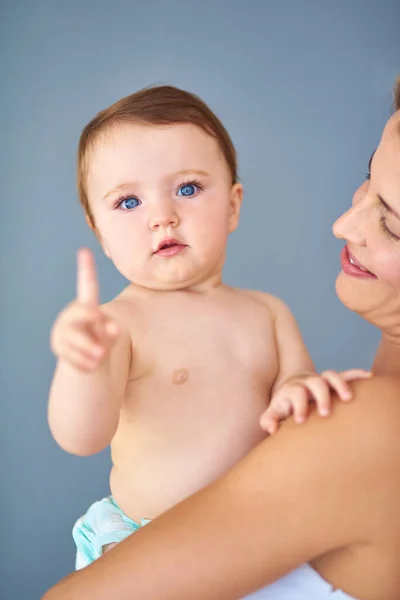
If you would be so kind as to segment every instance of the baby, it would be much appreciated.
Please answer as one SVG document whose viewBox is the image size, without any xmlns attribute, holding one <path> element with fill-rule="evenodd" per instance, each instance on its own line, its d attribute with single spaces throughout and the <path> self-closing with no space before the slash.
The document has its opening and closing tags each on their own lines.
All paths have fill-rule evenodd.
<svg viewBox="0 0 400 600">
<path fill-rule="evenodd" d="M 72 530 L 77 546 L 77 569 L 87 565 L 107 549 L 161 513 L 222 475 L 266 436 L 277 429 L 279 421 L 293 414 L 297 422 L 305 421 L 309 399 L 315 400 L 320 414 L 328 414 L 331 388 L 345 401 L 352 395 L 346 381 L 369 375 L 360 370 L 317 376 L 292 314 L 282 301 L 266 293 L 232 288 L 221 281 L 228 237 L 238 226 L 243 190 L 238 180 L 235 149 L 223 124 L 199 98 L 175 87 L 164 86 L 148 88 L 122 99 L 96 116 L 82 132 L 78 154 L 78 189 L 87 220 L 106 254 L 130 283 L 114 300 L 100 307 L 98 285 L 93 257 L 87 248 L 78 252 L 76 299 L 59 314 L 51 332 L 51 346 L 58 360 L 50 391 L 48 415 L 51 432 L 62 449 L 80 456 L 96 453 L 111 445 L 113 467 L 110 476 L 111 496 L 93 504 Z"/>
</svg>

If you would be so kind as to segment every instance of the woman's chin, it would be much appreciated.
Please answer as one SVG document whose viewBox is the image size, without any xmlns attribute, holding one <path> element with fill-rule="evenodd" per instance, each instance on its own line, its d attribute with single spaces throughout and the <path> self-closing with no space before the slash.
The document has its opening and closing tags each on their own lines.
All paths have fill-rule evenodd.
<svg viewBox="0 0 400 600">
<path fill-rule="evenodd" d="M 336 292 L 341 302 L 350 310 L 357 312 L 362 312 L 370 306 L 371 302 L 371 297 L 375 296 L 374 286 L 378 281 L 374 279 L 365 279 L 351 276 L 341 271 L 337 277 L 336 282 Z"/>
<path fill-rule="evenodd" d="M 386 326 L 388 317 L 392 317 L 396 321 L 400 319 L 400 305 L 399 292 L 389 283 L 378 279 L 374 279 L 354 277 L 346 274 L 342 270 L 339 274 L 336 280 L 336 291 L 340 300 L 348 309 L 357 313 L 374 325 L 381 328 Z"/>
</svg>

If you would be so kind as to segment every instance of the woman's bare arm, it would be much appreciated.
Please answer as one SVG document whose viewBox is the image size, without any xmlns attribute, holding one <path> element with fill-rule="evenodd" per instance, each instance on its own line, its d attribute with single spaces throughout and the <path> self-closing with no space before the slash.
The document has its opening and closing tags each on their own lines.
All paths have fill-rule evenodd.
<svg viewBox="0 0 400 600">
<path fill-rule="evenodd" d="M 373 540 L 384 523 L 373 516 L 377 507 L 382 514 L 382 502 L 387 500 L 386 482 L 390 480 L 393 494 L 393 481 L 397 481 L 400 464 L 400 384 L 398 380 L 378 377 L 354 384 L 355 398 L 349 405 L 335 404 L 332 416 L 326 420 L 313 414 L 305 425 L 299 426 L 287 421 L 277 435 L 263 442 L 224 477 L 175 507 L 121 543 L 90 566 L 65 578 L 44 596 L 44 600 L 152 600 L 232 600 L 264 586 L 297 567 L 333 549 Z M 400 482 L 394 499 L 400 498 Z"/>
</svg>

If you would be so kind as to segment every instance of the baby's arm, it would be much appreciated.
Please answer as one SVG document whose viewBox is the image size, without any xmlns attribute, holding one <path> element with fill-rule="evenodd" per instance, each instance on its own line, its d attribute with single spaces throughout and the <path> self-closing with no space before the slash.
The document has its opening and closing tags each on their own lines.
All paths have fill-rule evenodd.
<svg viewBox="0 0 400 600">
<path fill-rule="evenodd" d="M 299 378 L 315 374 L 315 367 L 303 340 L 302 336 L 296 321 L 290 310 L 280 299 L 268 295 L 268 305 L 272 313 L 274 320 L 276 341 L 279 366 L 278 374 L 273 386 L 272 395 L 286 382 L 294 378 Z"/>
<path fill-rule="evenodd" d="M 279 299 L 269 296 L 268 301 L 274 317 L 277 349 L 279 364 L 279 372 L 273 387 L 271 401 L 269 406 L 260 419 L 260 424 L 268 433 L 272 434 L 277 430 L 279 422 L 293 414 L 296 422 L 301 423 L 306 420 L 308 412 L 308 404 L 310 400 L 315 401 L 320 416 L 326 416 L 330 415 L 331 391 L 336 392 L 341 400 L 346 401 L 351 399 L 352 395 L 351 390 L 347 382 L 362 378 L 369 377 L 370 373 L 360 369 L 349 370 L 339 374 L 333 371 L 327 371 L 317 374 L 296 322 L 288 307 Z"/>
<path fill-rule="evenodd" d="M 98 287 L 93 257 L 89 251 L 83 249 L 78 256 L 77 299 L 66 307 L 58 317 L 52 330 L 51 341 L 52 348 L 58 360 L 50 391 L 48 411 L 49 426 L 56 441 L 66 451 L 80 455 L 89 455 L 100 451 L 109 445 L 118 425 L 120 407 L 123 400 L 130 366 L 130 339 L 128 334 L 122 331 L 113 318 L 114 312 L 111 306 L 101 308 L 98 303 Z"/>
</svg>

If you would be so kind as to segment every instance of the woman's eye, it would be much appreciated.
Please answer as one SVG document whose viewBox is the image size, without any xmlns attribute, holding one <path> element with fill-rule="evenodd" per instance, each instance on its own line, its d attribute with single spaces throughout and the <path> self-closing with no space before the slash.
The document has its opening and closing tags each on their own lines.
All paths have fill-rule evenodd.
<svg viewBox="0 0 400 600">
<path fill-rule="evenodd" d="M 198 187 L 194 184 L 188 183 L 190 184 L 185 184 L 181 186 L 178 190 L 177 195 L 180 196 L 189 197 L 194 195 L 197 191 Z"/>
<path fill-rule="evenodd" d="M 121 201 L 120 206 L 126 210 L 131 210 L 137 207 L 140 203 L 139 199 L 132 197 L 128 197 L 130 198 L 126 198 Z"/>
</svg>

